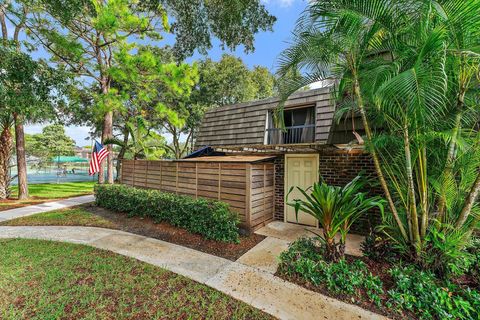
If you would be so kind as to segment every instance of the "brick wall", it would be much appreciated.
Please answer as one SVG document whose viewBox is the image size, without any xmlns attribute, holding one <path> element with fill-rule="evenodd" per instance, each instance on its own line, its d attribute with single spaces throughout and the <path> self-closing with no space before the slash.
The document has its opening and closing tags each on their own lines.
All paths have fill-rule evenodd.
<svg viewBox="0 0 480 320">
<path fill-rule="evenodd" d="M 373 162 L 370 156 L 360 150 L 341 150 L 334 148 L 326 148 L 319 151 L 319 172 L 322 178 L 329 184 L 338 186 L 342 186 L 349 182 L 361 172 L 366 176 L 374 177 L 375 174 Z M 279 220 L 284 220 L 284 156 L 279 156 L 275 161 L 275 218 Z M 352 231 L 365 234 L 374 226 L 380 222 L 379 212 L 374 211 L 364 216 L 356 223 L 352 227 Z M 381 192 L 377 186 L 371 185 L 367 189 L 373 194 L 380 194 Z M 377 180 L 373 179 L 374 183 Z"/>
<path fill-rule="evenodd" d="M 372 178 L 373 183 L 377 183 L 373 161 L 370 155 L 360 150 L 353 150 L 325 149 L 320 152 L 320 174 L 327 183 L 338 186 L 343 186 L 349 182 L 361 172 L 363 176 Z M 352 231 L 358 233 L 366 234 L 371 228 L 380 223 L 380 213 L 375 210 L 362 216 L 356 223 L 352 225 Z M 380 189 L 375 185 L 369 185 L 368 190 L 372 195 L 381 193 Z"/>
<path fill-rule="evenodd" d="M 284 204 L 285 200 L 284 187 L 284 157 L 283 155 L 276 158 L 274 162 L 275 172 L 275 212 L 274 217 L 279 220 L 284 221 Z"/>
</svg>

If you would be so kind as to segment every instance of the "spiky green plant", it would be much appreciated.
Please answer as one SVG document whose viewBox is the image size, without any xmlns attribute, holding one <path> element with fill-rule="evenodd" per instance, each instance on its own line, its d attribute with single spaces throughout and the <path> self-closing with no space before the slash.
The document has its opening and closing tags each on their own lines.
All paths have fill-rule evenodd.
<svg viewBox="0 0 480 320">
<path fill-rule="evenodd" d="M 366 186 L 359 175 L 343 187 L 329 185 L 324 182 L 315 183 L 307 189 L 297 188 L 304 197 L 304 199 L 293 199 L 288 202 L 288 197 L 294 188 L 292 187 L 287 195 L 287 204 L 295 209 L 297 221 L 299 212 L 303 212 L 317 219 L 322 230 L 322 234 L 315 234 L 322 239 L 325 244 L 325 258 L 329 261 L 337 261 L 344 257 L 345 249 L 346 237 L 353 223 L 366 212 L 375 207 L 379 208 L 383 213 L 383 204 L 384 200 L 378 196 L 369 197 L 366 193 L 361 191 Z M 340 236 L 338 244 L 335 238 L 338 234 Z"/>
</svg>

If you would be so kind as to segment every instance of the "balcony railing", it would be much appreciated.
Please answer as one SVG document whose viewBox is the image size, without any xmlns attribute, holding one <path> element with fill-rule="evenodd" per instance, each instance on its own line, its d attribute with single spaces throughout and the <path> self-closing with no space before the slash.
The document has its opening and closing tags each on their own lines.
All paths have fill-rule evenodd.
<svg viewBox="0 0 480 320">
<path fill-rule="evenodd" d="M 286 127 L 285 129 L 272 128 L 266 129 L 267 137 L 267 144 L 292 144 L 307 143 L 314 142 L 315 136 L 315 124 L 306 125 Z"/>
</svg>

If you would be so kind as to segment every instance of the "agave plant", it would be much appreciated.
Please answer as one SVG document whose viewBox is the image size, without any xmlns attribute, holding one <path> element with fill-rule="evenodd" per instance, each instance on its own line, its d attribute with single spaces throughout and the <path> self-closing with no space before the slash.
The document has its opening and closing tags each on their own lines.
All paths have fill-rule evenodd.
<svg viewBox="0 0 480 320">
<path fill-rule="evenodd" d="M 294 207 L 297 219 L 300 211 L 308 214 L 317 219 L 322 230 L 322 234 L 317 234 L 325 245 L 325 259 L 328 261 L 337 261 L 344 257 L 345 249 L 346 237 L 353 223 L 366 212 L 377 206 L 383 213 L 383 205 L 384 201 L 380 196 L 369 197 L 365 192 L 361 192 L 365 184 L 359 175 L 343 187 L 329 185 L 324 182 L 315 183 L 307 189 L 297 188 L 305 198 L 288 201 L 288 197 L 294 188 L 292 187 L 287 195 L 287 204 Z M 339 237 L 339 241 L 337 244 L 336 237 L 338 233 Z"/>
</svg>

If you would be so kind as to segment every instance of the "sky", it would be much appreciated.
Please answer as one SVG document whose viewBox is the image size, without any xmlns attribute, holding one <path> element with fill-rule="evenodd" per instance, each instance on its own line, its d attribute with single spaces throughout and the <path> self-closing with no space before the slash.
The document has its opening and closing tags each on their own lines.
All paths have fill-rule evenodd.
<svg viewBox="0 0 480 320">
<path fill-rule="evenodd" d="M 279 55 L 288 45 L 296 21 L 300 14 L 305 8 L 307 4 L 307 0 L 261 0 L 266 6 L 269 12 L 278 18 L 273 28 L 273 32 L 262 32 L 257 34 L 255 38 L 255 51 L 245 55 L 242 46 L 232 52 L 228 50 L 222 51 L 219 40 L 213 43 L 213 48 L 209 51 L 207 56 L 216 61 L 220 59 L 223 53 L 228 53 L 239 57 L 251 68 L 256 65 L 264 66 L 269 69 L 272 73 L 275 72 L 276 62 Z M 86 146 L 91 144 L 89 138 L 89 127 L 70 126 L 65 128 L 67 135 L 73 138 L 78 146 Z M 47 124 L 26 125 L 26 133 L 32 134 L 41 132 L 43 127 Z M 196 54 L 187 60 L 189 62 L 206 57 L 199 54 Z M 168 141 L 171 137 L 166 137 Z"/>
</svg>

